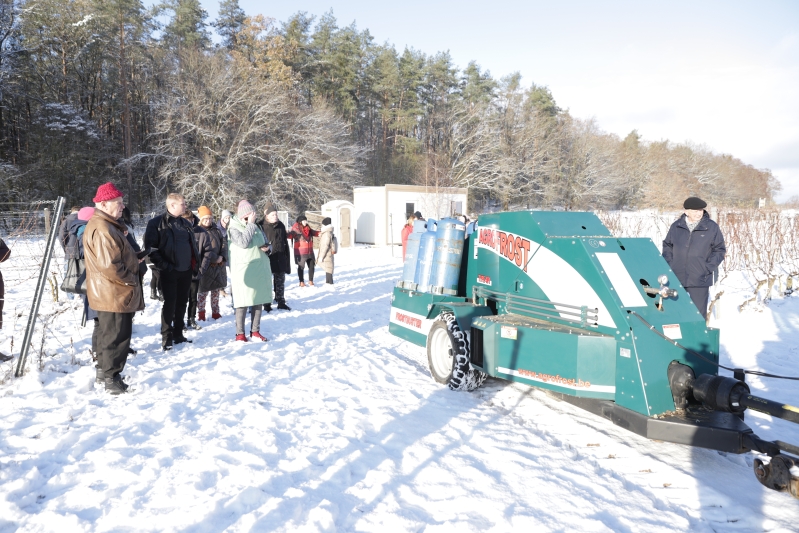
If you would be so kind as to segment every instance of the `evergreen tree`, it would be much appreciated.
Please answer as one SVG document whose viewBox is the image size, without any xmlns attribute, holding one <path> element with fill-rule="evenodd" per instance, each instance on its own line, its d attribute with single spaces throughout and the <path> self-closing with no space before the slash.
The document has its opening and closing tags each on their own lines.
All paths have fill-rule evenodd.
<svg viewBox="0 0 799 533">
<path fill-rule="evenodd" d="M 230 50 L 236 49 L 237 44 L 237 35 L 242 28 L 246 18 L 246 14 L 239 4 L 239 0 L 222 0 L 220 3 L 218 18 L 212 24 L 222 39 L 222 46 Z"/>
<path fill-rule="evenodd" d="M 179 58 L 184 50 L 197 50 L 206 49 L 210 44 L 210 38 L 206 26 L 207 12 L 201 7 L 200 0 L 165 0 L 159 7 L 158 12 L 171 11 L 172 15 L 169 23 L 164 27 L 162 39 L 168 47 L 176 52 Z"/>
</svg>

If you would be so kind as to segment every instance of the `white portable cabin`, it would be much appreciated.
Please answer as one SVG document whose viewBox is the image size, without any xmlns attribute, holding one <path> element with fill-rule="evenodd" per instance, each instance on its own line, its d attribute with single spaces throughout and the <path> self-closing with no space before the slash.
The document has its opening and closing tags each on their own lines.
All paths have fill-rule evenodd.
<svg viewBox="0 0 799 533">
<path fill-rule="evenodd" d="M 353 203 L 343 200 L 333 200 L 322 205 L 320 213 L 322 217 L 330 217 L 333 225 L 335 234 L 341 247 L 348 247 L 353 245 L 355 241 L 355 227 L 353 223 L 354 215 L 355 211 Z"/>
<path fill-rule="evenodd" d="M 407 185 L 386 185 L 377 187 L 357 187 L 353 189 L 355 216 L 355 242 L 373 244 L 383 246 L 389 244 L 400 244 L 402 228 L 405 224 L 407 213 L 421 212 L 423 217 L 437 219 L 464 213 L 468 204 L 468 190 L 464 188 L 435 188 Z"/>
</svg>

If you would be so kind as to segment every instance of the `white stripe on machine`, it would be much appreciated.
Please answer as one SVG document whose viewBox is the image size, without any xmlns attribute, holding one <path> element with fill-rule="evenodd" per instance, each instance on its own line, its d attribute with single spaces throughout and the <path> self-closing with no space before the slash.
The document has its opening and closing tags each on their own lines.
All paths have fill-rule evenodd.
<svg viewBox="0 0 799 533">
<path fill-rule="evenodd" d="M 646 307 L 646 303 L 639 290 L 638 285 L 634 282 L 625 266 L 617 253 L 601 253 L 597 252 L 596 256 L 604 270 L 622 303 L 626 307 Z"/>
<path fill-rule="evenodd" d="M 555 376 L 526 370 L 515 370 L 501 367 L 497 367 L 497 372 L 518 377 L 528 380 L 551 384 L 560 387 L 576 390 L 615 394 L 616 390 L 615 386 L 596 385 L 582 380 L 568 379 L 555 374 Z"/>
</svg>

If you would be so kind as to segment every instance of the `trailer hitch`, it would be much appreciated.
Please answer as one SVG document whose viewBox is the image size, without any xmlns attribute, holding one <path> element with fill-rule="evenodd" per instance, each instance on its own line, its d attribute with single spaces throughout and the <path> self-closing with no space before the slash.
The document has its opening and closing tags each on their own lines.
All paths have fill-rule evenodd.
<svg viewBox="0 0 799 533">
<path fill-rule="evenodd" d="M 788 492 L 794 497 L 799 499 L 799 460 L 789 456 L 779 454 L 766 460 L 765 458 L 756 458 L 754 462 L 754 469 L 755 475 L 759 482 L 767 488 L 781 492 Z"/>
<path fill-rule="evenodd" d="M 729 377 L 707 374 L 701 374 L 696 380 L 691 379 L 693 373 L 687 366 L 673 363 L 668 370 L 673 393 L 677 393 L 675 399 L 681 394 L 685 397 L 689 391 L 695 399 L 710 409 L 741 415 L 747 408 L 752 409 L 795 423 L 799 423 L 799 408 L 752 395 L 748 386 L 745 382 Z M 750 450 L 760 453 L 766 456 L 756 458 L 753 466 L 755 475 L 759 482 L 769 489 L 788 493 L 799 500 L 799 458 L 787 455 L 783 452 L 799 455 L 799 447 L 782 441 L 766 441 L 751 433 L 742 435 L 743 445 Z"/>
</svg>

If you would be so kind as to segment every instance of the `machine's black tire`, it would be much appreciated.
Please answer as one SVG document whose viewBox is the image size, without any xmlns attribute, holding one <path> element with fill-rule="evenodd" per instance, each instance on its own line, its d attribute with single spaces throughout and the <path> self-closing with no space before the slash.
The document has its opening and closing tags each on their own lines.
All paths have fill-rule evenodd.
<svg viewBox="0 0 799 533">
<path fill-rule="evenodd" d="M 430 331 L 427 344 L 428 360 L 431 374 L 437 382 L 448 385 L 450 389 L 471 391 L 479 387 L 485 381 L 486 375 L 482 372 L 472 369 L 470 365 L 470 342 L 469 333 L 461 330 L 453 313 L 446 310 L 441 312 Z M 444 372 L 445 365 L 442 357 L 440 343 L 445 333 L 448 340 L 448 349 L 452 358 L 450 371 L 447 376 Z"/>
</svg>

